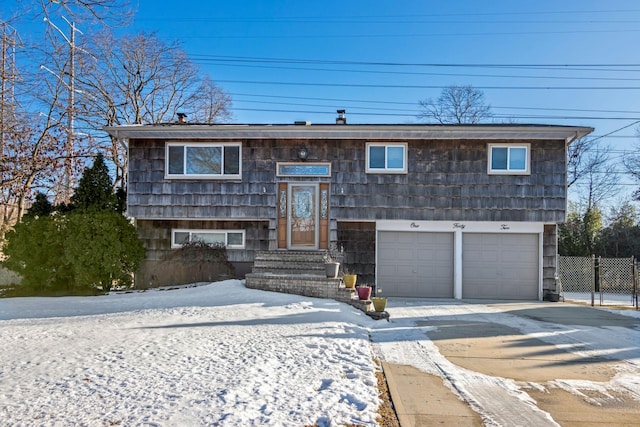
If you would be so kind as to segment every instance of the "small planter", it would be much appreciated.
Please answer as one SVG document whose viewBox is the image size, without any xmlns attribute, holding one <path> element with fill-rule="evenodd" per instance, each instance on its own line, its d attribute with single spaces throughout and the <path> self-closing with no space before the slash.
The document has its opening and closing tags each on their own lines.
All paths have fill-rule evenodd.
<svg viewBox="0 0 640 427">
<path fill-rule="evenodd" d="M 342 278 L 346 288 L 354 288 L 356 284 L 357 280 L 357 275 L 353 274 L 344 274 Z"/>
<path fill-rule="evenodd" d="M 379 312 L 384 312 L 386 309 L 387 302 L 387 298 L 383 297 L 374 297 L 372 300 L 374 308 L 374 311 Z"/>
<path fill-rule="evenodd" d="M 372 288 L 368 286 L 360 286 L 356 288 L 358 295 L 359 300 L 369 300 L 371 296 L 371 294 Z"/>
<path fill-rule="evenodd" d="M 340 264 L 339 262 L 327 262 L 326 264 L 325 262 L 325 267 L 326 277 L 329 278 L 337 278 Z"/>
</svg>

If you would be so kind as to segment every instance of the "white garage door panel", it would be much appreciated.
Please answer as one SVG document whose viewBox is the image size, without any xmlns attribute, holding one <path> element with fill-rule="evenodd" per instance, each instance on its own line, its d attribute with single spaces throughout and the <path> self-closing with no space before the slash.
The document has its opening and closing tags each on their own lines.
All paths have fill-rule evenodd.
<svg viewBox="0 0 640 427">
<path fill-rule="evenodd" d="M 453 297 L 453 233 L 394 232 L 387 231 L 378 233 L 378 263 L 377 280 L 379 288 L 383 290 L 383 294 L 389 296 L 418 297 L 449 298 Z"/>
<path fill-rule="evenodd" d="M 463 238 L 463 298 L 512 299 L 538 299 L 539 277 L 539 236 L 535 234 L 501 234 L 479 233 L 464 233 Z"/>
</svg>

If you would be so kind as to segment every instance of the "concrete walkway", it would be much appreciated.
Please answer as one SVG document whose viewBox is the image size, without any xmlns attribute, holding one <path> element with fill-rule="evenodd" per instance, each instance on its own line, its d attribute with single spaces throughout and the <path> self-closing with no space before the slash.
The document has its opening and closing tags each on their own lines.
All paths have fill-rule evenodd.
<svg viewBox="0 0 640 427">
<path fill-rule="evenodd" d="M 442 378 L 422 372 L 416 368 L 411 366 L 382 363 L 391 396 L 401 427 L 440 426 L 457 426 L 462 427 L 483 425 L 482 418 L 465 403 L 454 395 L 443 383 Z"/>
<path fill-rule="evenodd" d="M 512 380 L 528 395 L 541 414 L 549 414 L 544 418 L 518 424 L 538 427 L 544 425 L 579 426 L 640 426 L 640 384 L 630 391 L 616 382 L 618 373 L 630 373 L 640 379 L 640 368 L 636 361 L 640 344 L 640 319 L 593 308 L 562 303 L 521 303 L 485 304 L 486 310 L 479 316 L 429 316 L 429 301 L 425 305 L 424 318 L 415 315 L 417 302 L 411 301 L 412 320 L 416 327 L 425 329 L 429 340 L 435 344 L 440 354 L 457 367 L 479 375 Z M 477 401 L 466 402 L 456 394 L 456 379 L 444 372 L 440 375 L 428 374 L 412 366 L 384 362 L 383 366 L 394 405 L 402 427 L 439 426 L 482 426 L 486 421 L 495 426 L 495 419 L 482 413 Z M 588 350 L 593 343 L 587 342 L 594 332 L 605 342 L 616 334 L 623 340 L 637 336 L 637 341 L 612 345 L 609 351 L 602 351 L 606 356 L 593 356 Z M 576 329 L 569 347 L 542 340 L 545 336 L 563 337 Z M 536 328 L 536 333 L 524 333 L 514 326 L 520 321 Z M 389 309 L 393 320 L 394 314 L 392 305 Z M 478 309 L 478 303 L 473 303 L 471 308 Z"/>
</svg>

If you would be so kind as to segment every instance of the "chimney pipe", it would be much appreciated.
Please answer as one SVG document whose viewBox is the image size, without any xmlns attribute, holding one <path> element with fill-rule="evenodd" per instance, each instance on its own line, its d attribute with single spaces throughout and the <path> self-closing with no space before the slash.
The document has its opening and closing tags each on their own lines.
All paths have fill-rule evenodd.
<svg viewBox="0 0 640 427">
<path fill-rule="evenodd" d="M 177 113 L 178 121 L 178 123 L 183 124 L 187 122 L 186 117 L 188 116 L 184 113 L 179 113 L 181 112 Z"/>
<path fill-rule="evenodd" d="M 346 110 L 342 109 L 338 110 L 337 109 L 338 116 L 336 119 L 336 124 L 339 125 L 345 125 L 347 124 L 346 117 Z"/>
</svg>

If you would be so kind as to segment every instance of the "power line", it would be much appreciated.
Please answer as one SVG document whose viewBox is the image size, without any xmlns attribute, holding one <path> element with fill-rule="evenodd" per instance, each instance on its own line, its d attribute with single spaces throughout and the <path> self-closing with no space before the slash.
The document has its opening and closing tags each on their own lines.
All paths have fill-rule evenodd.
<svg viewBox="0 0 640 427">
<path fill-rule="evenodd" d="M 492 117 L 499 119 L 552 119 L 575 120 L 629 120 L 629 117 L 614 117 L 592 116 L 568 116 L 546 115 L 539 115 L 493 114 Z M 356 111 L 351 109 L 349 114 L 360 115 L 395 116 L 408 116 L 415 117 L 419 115 L 420 111 L 410 111 L 402 109 L 390 108 L 362 107 L 354 107 Z M 324 105 L 300 103 L 274 102 L 241 100 L 239 102 L 245 103 L 294 106 L 309 107 L 325 107 L 330 108 L 333 113 L 336 105 Z M 378 111 L 385 111 L 385 113 L 361 112 L 357 110 Z M 390 113 L 393 111 L 403 112 L 401 113 Z M 235 108 L 238 110 L 247 110 L 242 108 Z M 320 114 L 324 112 L 318 111 L 314 112 Z"/>
<path fill-rule="evenodd" d="M 368 107 L 349 105 L 344 105 L 345 102 L 384 104 L 406 105 L 416 106 L 418 103 L 384 101 L 358 100 L 334 98 L 322 98 L 290 96 L 268 95 L 237 93 L 231 93 L 229 95 L 277 99 L 314 100 L 324 102 L 341 102 L 341 106 L 351 108 L 350 113 L 363 115 L 368 114 L 352 110 L 384 111 L 388 113 L 381 114 L 375 114 L 381 116 L 392 115 L 387 112 L 394 111 L 402 112 L 405 114 L 393 114 L 393 116 L 418 116 L 420 112 L 416 110 L 410 110 L 398 108 L 388 107 L 381 108 L 377 107 Z M 627 120 L 634 119 L 634 117 L 589 116 L 566 116 L 550 115 L 494 114 L 493 117 L 498 118 L 524 119 L 543 118 L 571 120 Z M 640 112 L 634 111 L 582 109 L 554 108 L 518 107 L 492 107 L 492 109 L 525 110 L 544 111 L 600 112 L 603 113 L 623 113 L 640 115 Z M 247 100 L 234 98 L 234 102 L 275 105 L 283 105 L 309 107 L 320 107 L 335 108 L 335 104 L 331 105 L 320 105 L 316 103 L 311 104 L 307 103 L 251 100 Z"/>
<path fill-rule="evenodd" d="M 393 105 L 399 105 L 416 106 L 418 102 L 395 101 L 369 100 L 345 98 L 327 98 L 321 97 L 299 96 L 271 95 L 251 93 L 233 92 L 228 93 L 233 96 L 243 96 L 260 98 L 281 99 L 292 99 L 297 100 L 330 102 L 374 104 Z M 491 109 L 526 110 L 551 111 L 591 112 L 614 113 L 635 114 L 640 116 L 640 111 L 622 110 L 581 109 L 573 108 L 530 107 L 510 106 L 497 106 L 491 105 Z"/>
<path fill-rule="evenodd" d="M 329 34 L 325 33 L 319 34 L 307 34 L 303 35 L 290 33 L 275 35 L 271 34 L 267 35 L 263 34 L 249 35 L 250 34 L 234 35 L 229 34 L 210 36 L 180 36 L 181 39 L 261 39 L 345 39 L 350 38 L 355 39 L 359 38 L 366 39 L 383 38 L 387 39 L 392 38 L 428 38 L 439 37 L 496 36 L 519 35 L 554 35 L 577 34 L 632 33 L 640 32 L 638 29 L 627 29 L 599 30 L 590 29 L 586 30 L 569 30 L 547 31 L 504 31 L 482 32 L 462 32 L 440 33 L 414 33 L 392 34 Z"/>
<path fill-rule="evenodd" d="M 563 116 L 541 115 L 493 115 L 492 117 L 498 119 L 544 119 L 567 120 L 628 120 L 631 118 L 625 117 L 609 117 L 587 116 Z M 261 108 L 255 108 L 235 107 L 234 110 L 241 111 L 253 111 L 279 113 L 295 113 L 318 114 L 335 114 L 335 106 L 325 106 L 330 110 L 301 110 Z M 419 111 L 398 113 L 388 112 L 381 113 L 375 112 L 363 112 L 350 110 L 349 115 L 389 117 L 400 117 L 415 118 L 419 115 Z M 279 105 L 299 105 L 304 106 L 319 107 L 318 105 L 306 104 L 273 103 Z M 381 110 L 377 109 L 370 108 L 373 110 Z M 392 110 L 395 111 L 404 111 L 402 110 Z"/>
<path fill-rule="evenodd" d="M 217 82 L 228 83 L 268 85 L 293 86 L 338 87 L 382 88 L 409 89 L 443 89 L 449 87 L 449 85 L 407 85 L 385 84 L 342 83 L 306 82 L 274 81 L 229 80 L 216 80 Z M 481 90 L 639 90 L 640 86 L 474 86 L 474 88 Z"/>
<path fill-rule="evenodd" d="M 371 61 L 331 60 L 311 59 L 299 59 L 289 58 L 247 57 L 220 55 L 196 54 L 191 54 L 191 58 L 212 59 L 222 61 L 259 63 L 316 64 L 335 65 L 359 65 L 393 67 L 419 67 L 460 68 L 525 68 L 539 70 L 551 69 L 566 70 L 577 70 L 573 67 L 593 67 L 593 70 L 589 69 L 588 71 L 621 71 L 604 69 L 602 67 L 612 67 L 616 68 L 625 67 L 629 67 L 640 68 L 640 63 L 624 63 L 620 64 L 608 63 L 590 63 L 556 64 L 551 63 L 545 64 L 523 63 L 516 64 L 502 63 L 436 63 L 403 62 Z M 623 70 L 636 72 L 640 70 Z"/>
<path fill-rule="evenodd" d="M 297 22 L 304 23 L 310 22 L 345 23 L 368 23 L 372 20 L 387 19 L 404 19 L 399 23 L 407 23 L 406 18 L 414 20 L 427 18 L 480 17 L 496 17 L 503 16 L 507 17 L 520 16 L 570 15 L 571 16 L 595 14 L 599 16 L 606 14 L 623 14 L 627 16 L 631 13 L 639 13 L 640 9 L 613 9 L 611 10 L 592 10 L 521 12 L 492 12 L 416 14 L 380 15 L 329 15 L 323 18 L 315 16 L 285 16 L 273 18 L 249 16 L 238 18 L 229 16 L 223 17 L 216 17 L 180 18 L 175 17 L 167 18 L 151 18 L 147 17 L 136 19 L 137 22 L 220 22 L 270 23 Z M 580 22 L 590 23 L 598 21 L 589 20 Z M 510 23 L 515 21 L 511 19 L 503 23 Z M 567 20 L 557 21 L 564 24 Z"/>
<path fill-rule="evenodd" d="M 320 24 L 356 24 L 354 25 L 369 24 L 462 24 L 466 25 L 483 24 L 504 24 L 508 25 L 527 24 L 587 24 L 591 25 L 598 24 L 638 24 L 638 19 L 587 19 L 583 20 L 579 19 L 561 20 L 536 20 L 532 19 L 520 20 L 511 19 L 507 20 L 456 20 L 428 19 L 413 17 L 405 17 L 398 16 L 394 17 L 380 17 L 372 19 L 349 19 L 337 17 L 317 18 L 289 18 L 285 17 L 277 18 L 187 18 L 176 19 L 174 18 L 160 19 L 143 19 L 138 21 L 155 22 L 162 22 L 166 21 L 191 23 L 196 22 L 208 22 L 213 23 L 217 22 L 228 23 L 255 23 L 278 24 L 288 23 L 291 24 L 305 24 L 309 23 Z"/>
<path fill-rule="evenodd" d="M 305 67 L 288 67 L 261 65 L 233 64 L 214 59 L 209 60 L 195 60 L 196 63 L 213 64 L 226 67 L 253 68 L 298 71 L 312 71 L 368 74 L 393 75 L 441 76 L 460 77 L 476 77 L 491 78 L 514 79 L 558 80 L 579 80 L 602 81 L 640 81 L 640 78 L 604 77 L 570 76 L 544 76 L 522 75 L 489 74 L 447 73 L 420 72 L 398 71 L 369 70 L 347 69 L 344 68 L 340 69 L 317 68 Z"/>
<path fill-rule="evenodd" d="M 610 132 L 606 134 L 589 140 L 591 142 L 599 140 L 606 137 L 610 135 L 638 124 L 639 122 L 640 124 L 640 120 L 636 120 L 636 121 Z"/>
<path fill-rule="evenodd" d="M 348 102 L 370 103 L 381 104 L 411 105 L 417 104 L 413 102 L 391 101 L 369 100 L 359 100 L 339 98 L 323 98 L 303 96 L 294 96 L 274 95 L 270 95 L 250 93 L 246 93 L 230 92 L 230 95 L 237 96 L 247 96 L 267 98 L 286 99 L 314 100 L 325 101 Z"/>
</svg>

